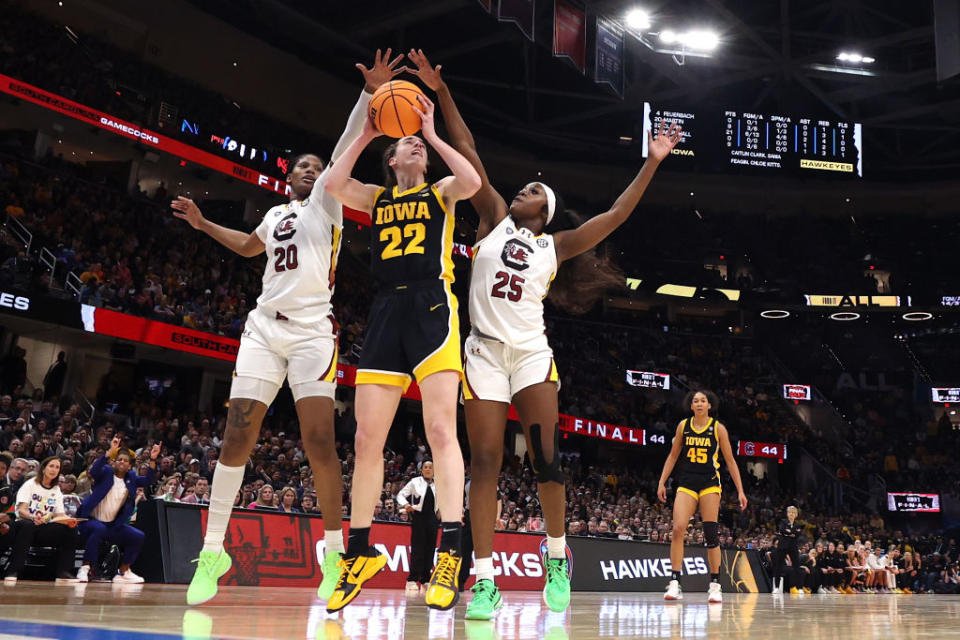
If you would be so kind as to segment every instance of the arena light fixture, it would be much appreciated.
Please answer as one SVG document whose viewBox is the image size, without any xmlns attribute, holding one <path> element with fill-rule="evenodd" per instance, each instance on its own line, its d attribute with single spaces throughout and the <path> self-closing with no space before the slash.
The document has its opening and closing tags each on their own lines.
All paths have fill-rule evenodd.
<svg viewBox="0 0 960 640">
<path fill-rule="evenodd" d="M 916 322 L 929 320 L 933 318 L 933 314 L 928 312 L 909 312 L 902 315 L 903 320 Z"/>
<path fill-rule="evenodd" d="M 788 317 L 791 315 L 790 312 L 785 310 L 772 309 L 760 312 L 761 317 L 768 319 L 783 319 Z"/>
<path fill-rule="evenodd" d="M 857 320 L 862 316 L 856 312 L 843 311 L 845 312 L 837 312 L 830 314 L 829 319 L 837 321 L 852 321 Z"/>
<path fill-rule="evenodd" d="M 837 61 L 853 64 L 871 64 L 876 62 L 875 58 L 870 56 L 865 56 L 856 52 L 840 52 L 836 57 Z"/>
<path fill-rule="evenodd" d="M 646 30 L 651 27 L 651 21 L 649 13 L 639 8 L 634 8 L 627 12 L 625 16 L 625 24 L 627 28 L 635 31 Z"/>
</svg>

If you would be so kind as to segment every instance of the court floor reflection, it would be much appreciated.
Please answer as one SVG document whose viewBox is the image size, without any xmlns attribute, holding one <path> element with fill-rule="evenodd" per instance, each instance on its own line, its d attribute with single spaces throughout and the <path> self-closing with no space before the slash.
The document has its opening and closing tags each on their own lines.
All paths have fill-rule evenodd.
<svg viewBox="0 0 960 640">
<path fill-rule="evenodd" d="M 397 591 L 369 590 L 337 616 L 327 615 L 324 604 L 308 589 L 225 587 L 213 601 L 199 608 L 183 606 L 185 587 L 178 585 L 146 585 L 122 586 L 106 584 L 68 585 L 23 582 L 0 589 L 0 617 L 4 633 L 31 637 L 85 639 L 101 638 L 96 629 L 113 629 L 112 638 L 155 638 L 177 636 L 186 640 L 247 639 L 362 640 L 442 639 L 499 640 L 613 638 L 764 638 L 821 640 L 901 638 L 915 639 L 960 637 L 956 621 L 960 616 L 960 596 L 889 595 L 776 597 L 766 594 L 726 594 L 723 605 L 707 604 L 705 594 L 687 594 L 682 602 L 664 603 L 661 594 L 574 593 L 569 611 L 558 613 L 547 610 L 539 592 L 505 592 L 505 604 L 493 622 L 464 621 L 462 604 L 452 611 L 435 611 Z"/>
</svg>

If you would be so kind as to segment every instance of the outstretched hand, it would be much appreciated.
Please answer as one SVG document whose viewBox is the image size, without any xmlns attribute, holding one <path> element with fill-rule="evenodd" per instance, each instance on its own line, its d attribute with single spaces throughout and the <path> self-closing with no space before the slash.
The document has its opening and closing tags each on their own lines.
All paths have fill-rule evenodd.
<svg viewBox="0 0 960 640">
<path fill-rule="evenodd" d="M 118 435 L 112 439 L 111 443 L 111 447 L 107 453 L 108 457 L 111 457 L 118 452 L 121 444 L 121 437 Z"/>
<path fill-rule="evenodd" d="M 361 63 L 357 63 L 355 66 L 363 75 L 365 82 L 365 90 L 371 93 L 375 92 L 380 86 L 406 70 L 406 67 L 396 67 L 404 57 L 402 53 L 392 60 L 389 60 L 393 49 L 387 48 L 385 55 L 381 55 L 381 49 L 377 50 L 373 66 L 368 69 Z"/>
<path fill-rule="evenodd" d="M 667 129 L 666 122 L 662 121 L 656 138 L 653 137 L 652 131 L 648 133 L 649 158 L 659 162 L 663 160 L 678 145 L 682 138 L 682 126 L 677 125 L 675 121 L 670 124 Z"/>
<path fill-rule="evenodd" d="M 429 142 L 437 138 L 435 128 L 434 117 L 435 105 L 430 99 L 418 94 L 417 98 L 420 103 L 421 109 L 415 105 L 411 108 L 420 116 L 422 124 L 422 130 L 424 139 Z"/>
<path fill-rule="evenodd" d="M 192 199 L 181 196 L 178 196 L 176 200 L 172 201 L 171 206 L 174 211 L 173 215 L 188 222 L 194 229 L 199 229 L 204 221 L 204 217 L 198 207 Z"/>
<path fill-rule="evenodd" d="M 156 442 L 151 449 L 150 454 L 150 460 L 155 461 L 159 455 L 161 451 L 161 444 Z"/>
<path fill-rule="evenodd" d="M 407 56 L 408 59 L 416 65 L 416 68 L 407 68 L 407 71 L 417 76 L 427 87 L 436 92 L 444 82 L 439 72 L 443 65 L 432 66 L 422 49 L 418 50 L 411 49 Z"/>
</svg>

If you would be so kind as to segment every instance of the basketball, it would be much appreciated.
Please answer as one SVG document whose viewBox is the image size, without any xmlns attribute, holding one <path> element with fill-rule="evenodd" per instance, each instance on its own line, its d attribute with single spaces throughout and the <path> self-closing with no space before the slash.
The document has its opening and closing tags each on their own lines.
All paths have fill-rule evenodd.
<svg viewBox="0 0 960 640">
<path fill-rule="evenodd" d="M 420 88 L 411 82 L 403 81 L 392 81 L 384 84 L 375 92 L 370 101 L 370 115 L 377 129 L 385 135 L 394 138 L 400 138 L 414 134 L 421 129 L 421 119 L 413 107 L 422 108 L 416 96 L 424 96 Z"/>
</svg>

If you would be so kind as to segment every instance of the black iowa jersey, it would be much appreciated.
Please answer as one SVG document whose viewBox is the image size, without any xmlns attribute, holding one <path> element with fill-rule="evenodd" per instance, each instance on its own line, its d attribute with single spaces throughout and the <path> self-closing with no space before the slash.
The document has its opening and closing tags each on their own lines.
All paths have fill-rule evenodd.
<svg viewBox="0 0 960 640">
<path fill-rule="evenodd" d="M 712 417 L 705 427 L 698 431 L 694 428 L 693 418 L 688 418 L 684 423 L 682 434 L 683 441 L 677 469 L 682 475 L 715 478 L 719 479 L 719 440 L 716 433 L 716 420 Z"/>
<path fill-rule="evenodd" d="M 452 255 L 454 224 L 453 212 L 447 211 L 436 185 L 425 183 L 402 192 L 396 187 L 378 189 L 372 210 L 371 267 L 374 276 L 381 284 L 395 285 L 436 279 L 454 281 Z"/>
</svg>

